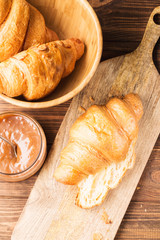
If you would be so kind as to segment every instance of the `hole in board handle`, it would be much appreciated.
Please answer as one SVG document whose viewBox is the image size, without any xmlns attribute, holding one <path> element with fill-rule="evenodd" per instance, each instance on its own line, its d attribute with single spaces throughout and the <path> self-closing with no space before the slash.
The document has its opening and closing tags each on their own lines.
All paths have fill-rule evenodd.
<svg viewBox="0 0 160 240">
<path fill-rule="evenodd" d="M 156 14 L 153 16 L 153 20 L 155 24 L 160 25 L 160 14 L 156 13 L 158 14 Z"/>
<path fill-rule="evenodd" d="M 153 51 L 153 61 L 156 68 L 160 75 L 160 37 L 156 44 Z"/>
</svg>

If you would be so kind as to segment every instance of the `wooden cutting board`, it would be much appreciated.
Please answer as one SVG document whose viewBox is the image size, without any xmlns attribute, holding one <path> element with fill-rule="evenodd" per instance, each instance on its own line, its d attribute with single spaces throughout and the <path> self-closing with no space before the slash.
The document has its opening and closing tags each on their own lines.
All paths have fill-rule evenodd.
<svg viewBox="0 0 160 240">
<path fill-rule="evenodd" d="M 134 192 L 147 162 L 160 131 L 160 76 L 153 62 L 152 57 L 153 50 L 156 43 L 160 36 L 160 26 L 154 23 L 153 18 L 155 14 L 160 13 L 160 6 L 152 12 L 142 41 L 138 48 L 132 53 L 103 62 L 99 66 L 94 76 L 86 88 L 78 95 L 73 100 L 59 130 L 53 145 L 46 161 L 31 192 L 30 196 L 15 228 L 11 240 L 89 240 L 95 239 L 113 240 Z M 52 174 L 59 163 L 59 157 L 61 151 L 67 143 L 69 130 L 76 118 L 84 112 L 81 106 L 86 109 L 93 104 L 105 104 L 109 96 L 126 94 L 130 92 L 134 92 L 139 94 L 142 100 L 144 108 L 144 114 L 140 124 L 140 129 L 136 149 L 136 163 L 133 169 L 128 171 L 122 181 L 116 189 L 110 191 L 107 197 L 102 205 L 89 210 L 85 210 L 75 206 L 74 201 L 77 191 L 76 186 L 66 186 L 55 181 Z M 112 224 L 106 224 L 102 218 L 104 211 L 108 214 L 112 221 Z M 94 238 L 95 234 L 99 234 L 99 238 Z"/>
</svg>

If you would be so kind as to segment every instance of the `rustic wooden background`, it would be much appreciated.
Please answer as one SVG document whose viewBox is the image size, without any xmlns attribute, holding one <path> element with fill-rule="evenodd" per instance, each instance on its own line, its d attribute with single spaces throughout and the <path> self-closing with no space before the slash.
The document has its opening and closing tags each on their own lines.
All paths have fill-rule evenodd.
<svg viewBox="0 0 160 240">
<path fill-rule="evenodd" d="M 150 14 L 154 7 L 160 5 L 160 0 L 89 0 L 90 3 L 94 8 L 99 18 L 102 27 L 104 43 L 102 58 L 104 60 L 130 52 L 136 48 L 140 42 Z M 126 240 L 137 239 L 141 240 L 146 239 L 148 240 L 153 239 L 157 240 L 160 239 L 160 136 L 154 148 L 142 177 L 137 188 L 120 227 L 115 239 L 118 240 L 122 239 Z M 9 240 L 13 229 L 17 220 L 20 215 L 23 208 L 38 174 L 25 181 L 18 183 L 7 183 L 0 180 L 0 240 Z M 41 124 L 46 134 L 48 143 L 48 152 L 67 109 L 71 101 L 69 101 L 56 107 L 38 110 L 28 110 L 13 106 L 2 101 L 0 101 L 0 112 L 12 110 L 23 111 L 35 117 Z M 160 72 L 160 46 L 157 42 L 153 56 L 158 71 Z"/>
</svg>

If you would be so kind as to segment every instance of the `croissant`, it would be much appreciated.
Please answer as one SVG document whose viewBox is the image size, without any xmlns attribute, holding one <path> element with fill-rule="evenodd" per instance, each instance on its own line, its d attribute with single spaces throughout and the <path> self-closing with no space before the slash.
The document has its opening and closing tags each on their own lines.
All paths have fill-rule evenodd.
<svg viewBox="0 0 160 240">
<path fill-rule="evenodd" d="M 70 129 L 68 145 L 62 150 L 60 158 L 60 164 L 53 174 L 56 180 L 64 184 L 77 185 L 78 187 L 78 193 L 76 199 L 76 204 L 83 208 L 89 208 L 101 204 L 110 189 L 114 188 L 121 180 L 127 169 L 131 168 L 135 160 L 135 145 L 138 133 L 138 122 L 142 116 L 143 112 L 142 103 L 138 95 L 131 93 L 122 98 L 111 98 L 105 106 L 101 106 L 93 105 L 82 115 L 78 118 Z"/>
<path fill-rule="evenodd" d="M 46 42 L 57 40 L 58 36 L 51 30 L 46 27 L 44 19 L 40 12 L 24 0 L 1 0 L 0 3 L 0 62 L 5 60 L 19 52 L 24 49 L 26 49 L 36 44 L 42 44 Z"/>
<path fill-rule="evenodd" d="M 0 93 L 4 93 L 8 96 L 13 97 L 22 95 L 28 100 L 32 100 L 41 98 L 47 95 L 55 89 L 61 79 L 62 78 L 68 76 L 73 70 L 75 66 L 76 61 L 83 55 L 84 51 L 84 44 L 78 39 L 71 39 L 66 39 L 68 40 L 50 42 L 42 45 L 34 46 L 25 51 L 23 51 L 1 63 L 0 64 Z"/>
</svg>

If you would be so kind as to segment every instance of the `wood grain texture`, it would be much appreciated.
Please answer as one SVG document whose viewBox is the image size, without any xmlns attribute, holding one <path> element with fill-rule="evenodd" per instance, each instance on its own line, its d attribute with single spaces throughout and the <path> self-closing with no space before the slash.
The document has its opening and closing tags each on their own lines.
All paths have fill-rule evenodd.
<svg viewBox="0 0 160 240">
<path fill-rule="evenodd" d="M 148 20 L 148 18 L 153 8 L 160 4 L 160 0 L 133 0 L 113 0 L 112 3 L 101 6 L 102 1 L 99 1 L 99 5 L 95 9 L 99 17 L 102 26 L 104 42 L 103 53 L 102 59 L 105 60 L 109 58 L 133 51 L 138 45 L 141 39 Z M 115 240 L 123 239 L 127 240 L 132 239 L 148 240 L 153 239 L 155 240 L 160 239 L 160 235 L 159 231 L 160 227 L 160 220 L 159 211 L 156 205 L 160 202 L 159 198 L 160 194 L 160 168 L 160 137 L 157 141 L 155 146 L 139 184 L 140 189 L 136 190 L 134 194 L 125 216 L 117 234 Z M 18 218 L 37 177 L 37 174 L 31 178 L 21 183 L 9 184 L 11 183 L 0 182 L 0 217 L 0 240 L 9 240 L 14 226 Z M 59 106 L 47 109 L 35 110 L 24 109 L 13 106 L 2 101 L 0 101 L 0 105 L 1 111 L 14 110 L 23 111 L 32 115 L 42 124 L 46 134 L 49 148 L 53 142 L 55 136 L 70 102 L 68 102 Z M 159 46 L 158 44 L 154 57 L 154 59 L 160 62 L 160 55 Z M 144 210 L 146 209 L 150 209 L 149 213 Z M 153 229 L 153 234 L 151 233 Z"/>
<path fill-rule="evenodd" d="M 19 220 L 12 234 L 12 240 L 18 240 L 22 239 L 27 240 L 33 239 L 58 240 L 66 239 L 87 240 L 93 238 L 94 233 L 99 233 L 106 239 L 113 240 L 124 215 L 150 155 L 160 131 L 160 116 L 159 112 L 160 106 L 160 83 L 160 76 L 152 60 L 152 53 L 155 45 L 160 35 L 160 26 L 154 23 L 153 18 L 156 13 L 160 14 L 160 7 L 154 9 L 149 19 L 144 36 L 141 43 L 137 49 L 133 52 L 124 56 L 118 57 L 101 63 L 91 81 L 85 89 L 73 99 L 73 100 L 59 130 L 46 162 L 42 169 L 32 190 L 29 198 Z M 75 206 L 74 201 L 77 191 L 76 186 L 66 186 L 57 182 L 53 177 L 53 173 L 59 162 L 60 151 L 67 145 L 69 130 L 76 119 L 81 113 L 80 105 L 86 109 L 91 105 L 90 96 L 95 100 L 94 104 L 104 104 L 109 96 L 121 95 L 131 92 L 135 92 L 139 94 L 142 100 L 144 109 L 144 114 L 140 124 L 139 135 L 136 148 L 136 163 L 133 169 L 127 173 L 119 187 L 109 192 L 108 196 L 102 205 L 91 209 L 85 210 Z M 102 220 L 102 216 L 104 208 L 113 223 L 107 225 Z M 159 231 L 152 233 L 147 233 L 156 237 Z"/>
</svg>

